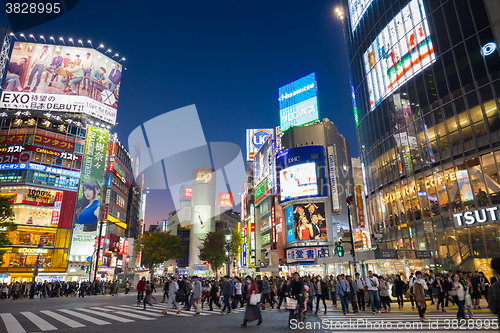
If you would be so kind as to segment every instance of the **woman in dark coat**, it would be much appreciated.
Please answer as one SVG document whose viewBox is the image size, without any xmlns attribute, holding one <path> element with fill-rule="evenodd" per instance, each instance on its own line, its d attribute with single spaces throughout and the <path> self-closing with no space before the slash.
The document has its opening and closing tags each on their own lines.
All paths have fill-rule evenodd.
<svg viewBox="0 0 500 333">
<path fill-rule="evenodd" d="M 248 276 L 244 279 L 247 286 L 247 290 L 246 294 L 247 304 L 244 319 L 242 326 L 247 326 L 247 323 L 253 321 L 258 320 L 258 325 L 262 324 L 262 317 L 260 308 L 258 303 L 254 305 L 250 304 L 250 298 L 252 294 L 259 294 L 259 289 L 257 284 L 252 277 Z"/>
<path fill-rule="evenodd" d="M 398 273 L 396 276 L 396 279 L 394 283 L 395 287 L 395 292 L 398 304 L 398 308 L 401 309 L 402 309 L 404 304 L 404 300 L 403 296 L 405 291 L 406 291 L 404 287 L 405 287 L 405 282 L 403 281 L 402 280 L 400 275 Z"/>
</svg>

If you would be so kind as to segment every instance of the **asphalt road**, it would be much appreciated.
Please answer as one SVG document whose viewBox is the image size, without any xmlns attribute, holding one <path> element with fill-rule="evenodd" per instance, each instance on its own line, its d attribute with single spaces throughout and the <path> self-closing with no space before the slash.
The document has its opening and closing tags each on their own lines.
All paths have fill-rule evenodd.
<svg viewBox="0 0 500 333">
<path fill-rule="evenodd" d="M 144 311 L 142 306 L 137 307 L 135 294 L 127 295 L 121 294 L 117 296 L 94 296 L 82 298 L 74 297 L 65 297 L 41 299 L 0 300 L 0 333 L 17 333 L 51 331 L 78 333 L 89 332 L 95 333 L 158 332 L 179 332 L 183 333 L 194 332 L 213 333 L 242 332 L 289 332 L 288 323 L 288 314 L 286 310 L 268 309 L 262 312 L 263 324 L 257 327 L 257 322 L 249 323 L 247 327 L 239 327 L 243 321 L 244 309 L 238 309 L 228 315 L 221 315 L 217 309 L 211 313 L 206 305 L 201 315 L 195 316 L 193 312 L 182 311 L 180 315 L 171 312 L 165 317 L 159 312 L 165 308 L 165 304 L 158 303 Z M 327 314 L 321 313 L 317 316 L 312 314 L 307 315 L 305 325 L 296 329 L 302 332 L 371 332 L 375 331 L 386 332 L 431 332 L 451 330 L 464 330 L 468 332 L 484 332 L 481 328 L 499 326 L 495 316 L 492 315 L 485 309 L 474 312 L 474 320 L 464 323 L 453 322 L 456 314 L 456 308 L 447 308 L 447 313 L 439 312 L 429 305 L 425 322 L 421 323 L 415 310 L 411 310 L 408 304 L 404 310 L 393 309 L 392 312 L 373 315 L 370 311 L 343 315 L 339 308 L 334 308 L 329 300 Z M 155 293 L 159 303 L 162 299 L 159 293 Z"/>
</svg>

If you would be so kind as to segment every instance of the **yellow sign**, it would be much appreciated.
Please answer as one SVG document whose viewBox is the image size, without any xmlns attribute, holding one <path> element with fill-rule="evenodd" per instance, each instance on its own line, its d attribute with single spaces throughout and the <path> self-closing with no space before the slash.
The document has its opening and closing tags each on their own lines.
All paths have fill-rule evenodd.
<svg viewBox="0 0 500 333">
<path fill-rule="evenodd" d="M 46 254 L 48 253 L 48 249 L 32 248 L 19 248 L 17 252 L 26 255 L 31 255 Z"/>
</svg>

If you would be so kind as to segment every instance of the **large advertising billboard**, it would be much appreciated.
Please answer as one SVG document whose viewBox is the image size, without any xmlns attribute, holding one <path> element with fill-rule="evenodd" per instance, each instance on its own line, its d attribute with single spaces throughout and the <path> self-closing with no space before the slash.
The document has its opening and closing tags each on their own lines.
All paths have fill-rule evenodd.
<svg viewBox="0 0 500 333">
<path fill-rule="evenodd" d="M 295 199 L 325 196 L 328 196 L 329 185 L 326 176 L 324 153 L 324 146 L 308 146 L 306 147 L 297 147 L 281 151 L 276 158 L 276 165 L 278 177 L 279 200 L 282 202 Z"/>
<path fill-rule="evenodd" d="M 294 210 L 292 205 L 291 205 L 285 209 L 286 221 L 286 229 L 287 233 L 286 240 L 287 238 L 287 243 L 293 242 L 295 240 L 294 223 L 294 218 L 293 214 Z"/>
<path fill-rule="evenodd" d="M 327 230 L 325 216 L 325 210 L 324 203 L 314 203 L 310 203 L 293 205 L 293 216 L 295 235 L 295 240 L 305 241 L 316 240 L 327 240 Z"/>
<path fill-rule="evenodd" d="M 423 5 L 421 0 L 413 0 L 398 13 L 381 32 L 368 48 L 363 56 L 368 85 L 370 107 L 371 111 L 384 99 L 397 88 L 423 69 L 430 65 L 435 59 L 434 51 Z"/>
<path fill-rule="evenodd" d="M 351 22 L 351 30 L 354 32 L 358 25 L 363 15 L 372 2 L 374 0 L 349 0 L 348 3 L 349 10 Z"/>
<path fill-rule="evenodd" d="M 270 174 L 271 159 L 272 153 L 271 145 L 272 141 L 268 139 L 265 142 L 258 151 L 254 157 L 253 161 L 254 173 L 254 183 L 257 184 Z"/>
<path fill-rule="evenodd" d="M 317 86 L 314 72 L 283 87 L 279 88 L 279 94 L 280 126 L 282 133 L 292 126 L 300 126 L 319 119 L 319 114 L 317 100 Z"/>
<path fill-rule="evenodd" d="M 72 112 L 85 113 L 103 121 L 114 125 L 116 121 L 117 106 L 121 87 L 122 66 L 114 60 L 93 49 L 75 46 L 55 45 L 21 42 L 15 42 L 12 52 L 0 104 L 2 108 L 39 110 L 53 112 Z"/>
<path fill-rule="evenodd" d="M 94 247 L 99 216 L 100 201 L 102 197 L 101 189 L 104 184 L 104 173 L 109 131 L 89 125 L 87 132 L 84 160 L 83 159 L 80 187 L 78 199 L 77 209 L 75 213 L 75 223 L 73 233 L 71 249 L 70 255 L 82 255 L 89 256 L 93 254 Z"/>
<path fill-rule="evenodd" d="M 262 146 L 266 141 L 270 135 L 274 133 L 274 129 L 246 129 L 246 139 L 247 157 L 247 161 L 253 161 L 254 157 L 257 152 Z"/>
</svg>

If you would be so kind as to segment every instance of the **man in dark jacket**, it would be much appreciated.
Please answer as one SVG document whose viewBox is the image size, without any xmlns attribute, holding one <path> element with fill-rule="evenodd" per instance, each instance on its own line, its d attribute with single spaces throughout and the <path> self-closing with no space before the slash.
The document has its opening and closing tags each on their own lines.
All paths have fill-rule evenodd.
<svg viewBox="0 0 500 333">
<path fill-rule="evenodd" d="M 288 286 L 287 292 L 284 294 L 287 296 L 295 296 L 297 300 L 299 305 L 300 311 L 304 312 L 304 300 L 305 302 L 304 293 L 305 293 L 304 288 L 304 282 L 300 279 L 298 271 L 293 274 L 293 278 L 291 282 Z"/>
<path fill-rule="evenodd" d="M 488 290 L 488 306 L 491 312 L 497 315 L 500 321 L 500 262 L 500 257 L 494 257 L 491 261 L 491 268 L 494 275 L 497 281 L 491 285 L 491 286 Z"/>
<path fill-rule="evenodd" d="M 225 314 L 223 313 L 227 306 L 228 311 L 227 314 L 231 313 L 230 300 L 231 295 L 232 291 L 232 286 L 229 281 L 229 277 L 228 276 L 224 276 L 223 278 L 223 282 L 221 286 L 222 291 L 224 298 L 224 305 L 221 311 L 221 314 Z"/>
<path fill-rule="evenodd" d="M 210 310 L 208 311 L 213 311 L 213 304 L 217 305 L 219 308 L 220 310 L 221 306 L 221 305 L 219 301 L 219 297 L 218 293 L 219 289 L 218 288 L 215 284 L 215 282 L 216 281 L 212 280 L 210 282 Z"/>
</svg>

